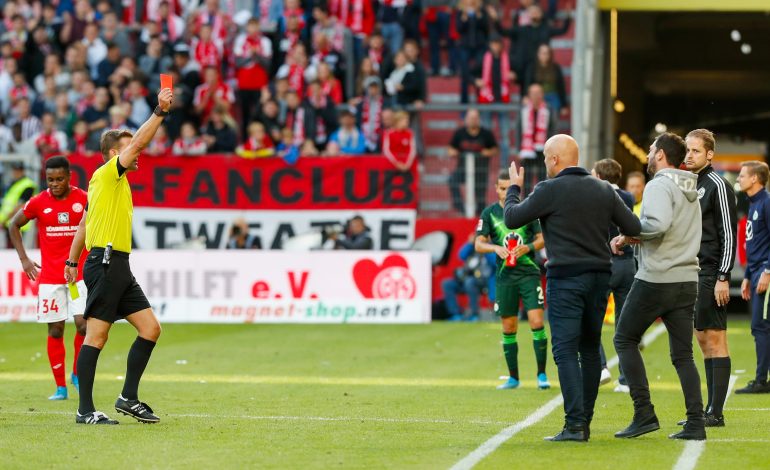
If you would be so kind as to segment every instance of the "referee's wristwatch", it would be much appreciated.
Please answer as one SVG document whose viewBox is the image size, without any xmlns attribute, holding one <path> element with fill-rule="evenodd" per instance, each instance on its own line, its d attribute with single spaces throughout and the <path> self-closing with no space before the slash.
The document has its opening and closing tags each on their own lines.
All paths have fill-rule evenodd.
<svg viewBox="0 0 770 470">
<path fill-rule="evenodd" d="M 160 117 L 165 117 L 169 115 L 169 111 L 164 111 L 160 106 L 156 106 L 156 107 L 154 110 L 154 114 Z"/>
<path fill-rule="evenodd" d="M 74 261 L 70 261 L 68 258 L 65 262 L 65 265 L 69 267 L 76 268 L 78 267 L 78 262 Z"/>
</svg>

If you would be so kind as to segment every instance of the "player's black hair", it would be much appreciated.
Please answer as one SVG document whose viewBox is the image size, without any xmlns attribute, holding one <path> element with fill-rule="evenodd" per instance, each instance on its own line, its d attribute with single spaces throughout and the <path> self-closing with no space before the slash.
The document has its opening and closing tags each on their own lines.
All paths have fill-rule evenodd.
<svg viewBox="0 0 770 470">
<path fill-rule="evenodd" d="M 665 133 L 658 136 L 655 141 L 655 148 L 664 152 L 668 164 L 676 168 L 678 168 L 684 160 L 686 153 L 686 145 L 684 140 L 678 135 L 671 133 Z"/>
<path fill-rule="evenodd" d="M 63 156 L 55 156 L 46 160 L 45 167 L 46 170 L 50 169 L 54 169 L 63 168 L 68 174 L 70 171 L 70 166 L 69 162 L 67 158 Z"/>
</svg>

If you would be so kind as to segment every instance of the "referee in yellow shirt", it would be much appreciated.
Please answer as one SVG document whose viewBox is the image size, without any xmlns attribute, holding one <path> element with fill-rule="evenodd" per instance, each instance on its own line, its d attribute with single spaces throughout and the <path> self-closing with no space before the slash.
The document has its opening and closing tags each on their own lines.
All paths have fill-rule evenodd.
<svg viewBox="0 0 770 470">
<path fill-rule="evenodd" d="M 89 291 L 84 316 L 87 320 L 87 332 L 78 360 L 80 402 L 75 423 L 86 424 L 119 424 L 103 413 L 95 410 L 92 395 L 93 385 L 98 357 L 108 338 L 108 334 L 113 322 L 124 318 L 136 328 L 138 335 L 128 354 L 124 387 L 115 404 L 116 411 L 146 423 L 155 423 L 159 420 L 150 407 L 138 400 L 138 385 L 161 331 L 160 325 L 152 310 L 149 302 L 130 270 L 129 259 L 132 243 L 132 219 L 133 209 L 131 189 L 127 177 L 127 172 L 138 170 L 138 155 L 148 146 L 167 114 L 172 102 L 172 89 L 165 88 L 158 95 L 158 105 L 151 116 L 134 134 L 125 130 L 107 130 L 101 137 L 100 148 L 105 162 L 93 175 L 89 183 L 87 213 L 82 219 L 72 245 L 69 258 L 66 262 L 65 277 L 71 284 L 77 277 L 77 261 L 85 245 L 90 252 L 83 268 L 84 279 Z"/>
</svg>

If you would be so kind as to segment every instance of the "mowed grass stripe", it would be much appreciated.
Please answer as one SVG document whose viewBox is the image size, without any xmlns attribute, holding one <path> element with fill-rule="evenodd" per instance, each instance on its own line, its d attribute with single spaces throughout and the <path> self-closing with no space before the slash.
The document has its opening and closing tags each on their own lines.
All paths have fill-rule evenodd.
<svg viewBox="0 0 770 470">
<path fill-rule="evenodd" d="M 497 380 L 462 379 L 411 378 L 399 377 L 321 377 L 299 376 L 268 376 L 222 375 L 148 374 L 142 378 L 142 382 L 167 383 L 257 384 L 274 385 L 323 385 L 338 386 L 342 385 L 355 386 L 419 387 L 486 388 L 493 388 L 501 382 Z M 20 381 L 31 382 L 51 382 L 50 374 L 9 372 L 0 374 L 0 383 L 5 381 L 12 382 Z M 682 390 L 678 382 L 653 382 L 650 389 L 671 391 Z M 97 383 L 103 381 L 123 381 L 123 377 L 100 373 L 97 377 Z M 537 387 L 536 380 L 521 380 L 521 387 L 532 389 Z M 554 388 L 558 388 L 558 381 L 553 379 L 552 384 Z"/>
</svg>

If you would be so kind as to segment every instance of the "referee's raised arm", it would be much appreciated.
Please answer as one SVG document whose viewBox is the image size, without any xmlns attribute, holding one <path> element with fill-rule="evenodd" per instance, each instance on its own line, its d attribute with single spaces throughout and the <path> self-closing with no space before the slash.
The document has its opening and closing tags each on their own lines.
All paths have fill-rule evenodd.
<svg viewBox="0 0 770 470">
<path fill-rule="evenodd" d="M 160 91 L 158 95 L 158 105 L 154 111 L 144 124 L 140 127 L 134 135 L 130 143 L 119 155 L 119 163 L 124 168 L 132 170 L 138 170 L 137 163 L 139 155 L 150 143 L 165 118 L 168 114 L 173 100 L 173 93 L 171 89 L 167 88 Z"/>
</svg>

